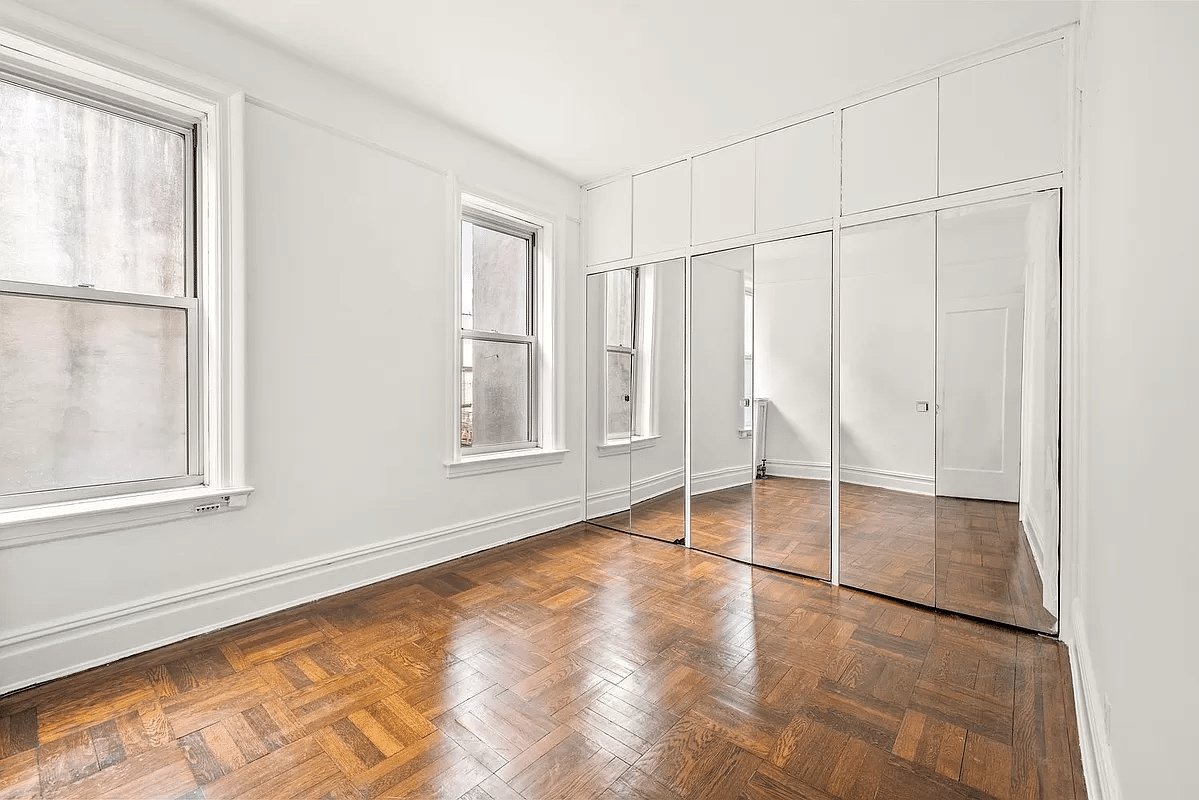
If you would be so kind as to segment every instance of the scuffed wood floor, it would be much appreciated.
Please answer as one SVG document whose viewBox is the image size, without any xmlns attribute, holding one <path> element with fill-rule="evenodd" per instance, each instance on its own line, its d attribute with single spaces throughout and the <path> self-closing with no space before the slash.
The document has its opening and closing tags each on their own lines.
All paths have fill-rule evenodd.
<svg viewBox="0 0 1199 800">
<path fill-rule="evenodd" d="M 772 798 L 914 800 L 999 798 L 1059 800 L 1084 797 L 1066 649 L 1060 643 L 905 606 L 859 592 L 746 566 L 707 554 L 584 525 L 578 525 L 283 612 L 0 698 L 0 797 L 65 798 L 396 797 L 485 800 L 556 798 Z"/>
</svg>

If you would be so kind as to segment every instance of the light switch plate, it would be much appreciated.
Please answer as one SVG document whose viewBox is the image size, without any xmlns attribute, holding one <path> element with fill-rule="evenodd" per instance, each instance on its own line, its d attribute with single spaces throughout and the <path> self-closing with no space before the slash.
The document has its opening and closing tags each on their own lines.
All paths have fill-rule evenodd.
<svg viewBox="0 0 1199 800">
<path fill-rule="evenodd" d="M 921 413 L 925 413 L 929 411 L 929 402 L 916 402 L 916 411 Z"/>
</svg>

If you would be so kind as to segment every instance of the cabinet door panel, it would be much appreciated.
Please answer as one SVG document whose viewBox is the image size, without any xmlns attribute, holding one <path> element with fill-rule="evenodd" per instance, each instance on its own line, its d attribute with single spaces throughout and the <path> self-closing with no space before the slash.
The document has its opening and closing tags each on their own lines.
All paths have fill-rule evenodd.
<svg viewBox="0 0 1199 800">
<path fill-rule="evenodd" d="M 692 240 L 695 245 L 754 233 L 755 171 L 755 140 L 752 139 L 695 157 L 692 163 Z"/>
<path fill-rule="evenodd" d="M 631 178 L 623 178 L 610 183 L 588 190 L 586 194 L 586 242 L 587 264 L 598 264 L 630 257 L 632 253 L 632 199 Z"/>
<path fill-rule="evenodd" d="M 689 179 L 687 162 L 683 161 L 633 176 L 633 254 L 638 256 L 657 253 L 687 246 L 689 231 Z"/>
<path fill-rule="evenodd" d="M 1065 79 L 1066 66 L 1062 42 L 1057 41 L 979 65 L 941 78 L 940 92 L 940 193 L 947 194 L 1057 172 L 1063 169 L 1067 102 Z"/>
<path fill-rule="evenodd" d="M 937 195 L 937 81 L 929 81 L 846 109 L 843 118 L 843 212 L 851 213 L 929 198 Z"/>
<path fill-rule="evenodd" d="M 833 156 L 833 116 L 827 115 L 765 135 L 757 139 L 756 178 L 756 231 L 764 232 L 832 217 L 835 213 L 837 188 L 836 165 Z"/>
</svg>

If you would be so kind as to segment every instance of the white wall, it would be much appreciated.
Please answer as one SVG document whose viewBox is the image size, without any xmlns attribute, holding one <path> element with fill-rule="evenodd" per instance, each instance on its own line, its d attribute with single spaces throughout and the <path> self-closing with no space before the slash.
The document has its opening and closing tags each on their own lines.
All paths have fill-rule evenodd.
<svg viewBox="0 0 1199 800">
<path fill-rule="evenodd" d="M 831 445 L 832 321 L 832 234 L 822 233 L 754 247 L 754 348 L 754 395 L 770 399 L 766 428 L 766 454 L 770 474 L 826 479 L 830 478 Z"/>
<path fill-rule="evenodd" d="M 563 464 L 448 480 L 443 465 L 449 454 L 447 366 L 452 332 L 449 311 L 449 170 L 465 184 L 520 199 L 560 220 L 559 271 L 568 308 L 582 308 L 578 223 L 580 191 L 571 181 L 417 113 L 391 100 L 259 46 L 173 5 L 125 0 L 93 4 L 40 0 L 29 4 L 57 12 L 76 24 L 245 88 L 250 98 L 246 113 L 247 472 L 257 490 L 241 512 L 0 551 L 0 691 L 335 590 L 580 519 L 581 425 L 576 414 L 566 416 L 568 456 Z M 583 328 L 577 314 L 565 314 L 565 408 L 580 409 Z"/>
<path fill-rule="evenodd" d="M 1193 493 L 1199 481 L 1199 435 L 1194 408 L 1199 382 L 1195 224 L 1199 216 L 1199 153 L 1194 146 L 1199 113 L 1199 4 L 1104 2 L 1088 7 L 1084 16 L 1081 289 L 1083 359 L 1081 453 L 1081 551 L 1074 658 L 1093 670 L 1092 731 L 1103 731 L 1102 697 L 1110 699 L 1111 753 L 1124 797 L 1176 799 L 1199 797 L 1199 775 L 1191 764 L 1199 747 L 1196 621 L 1199 550 Z"/>
</svg>

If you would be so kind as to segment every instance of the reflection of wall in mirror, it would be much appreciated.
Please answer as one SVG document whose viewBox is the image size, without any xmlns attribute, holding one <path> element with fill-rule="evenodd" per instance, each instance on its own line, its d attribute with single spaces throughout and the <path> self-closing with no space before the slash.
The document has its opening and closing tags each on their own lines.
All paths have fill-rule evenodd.
<svg viewBox="0 0 1199 800">
<path fill-rule="evenodd" d="M 830 478 L 831 442 L 831 234 L 825 233 L 756 246 L 754 255 L 755 279 L 754 337 L 755 341 L 754 380 L 755 395 L 769 398 L 769 424 L 766 428 L 765 453 L 768 475 L 826 480 Z"/>
<path fill-rule="evenodd" d="M 842 233 L 841 286 L 840 417 L 841 481 L 931 495 L 934 491 L 934 412 L 916 412 L 916 404 L 934 400 L 936 223 L 933 213 L 845 229 Z"/>
<path fill-rule="evenodd" d="M 684 431 L 684 284 L 685 262 L 680 259 L 641 268 L 638 322 L 639 363 L 636 384 L 636 415 L 640 418 L 639 429 L 653 438 L 634 449 L 632 457 L 632 501 L 636 503 L 683 487 Z"/>
<path fill-rule="evenodd" d="M 629 505 L 630 456 L 627 448 L 605 447 L 606 384 L 605 375 L 606 366 L 605 329 L 606 309 L 605 274 L 590 275 L 587 280 L 587 402 L 586 423 L 587 459 L 586 482 L 587 495 L 586 514 L 589 519 L 627 509 Z"/>
<path fill-rule="evenodd" d="M 752 274 L 753 248 L 740 249 L 698 257 L 692 259 L 692 391 L 691 395 L 692 443 L 692 491 L 696 494 L 748 483 L 752 477 L 752 439 L 743 437 L 744 409 L 742 405 L 746 349 L 744 340 L 745 280 Z"/>
</svg>

